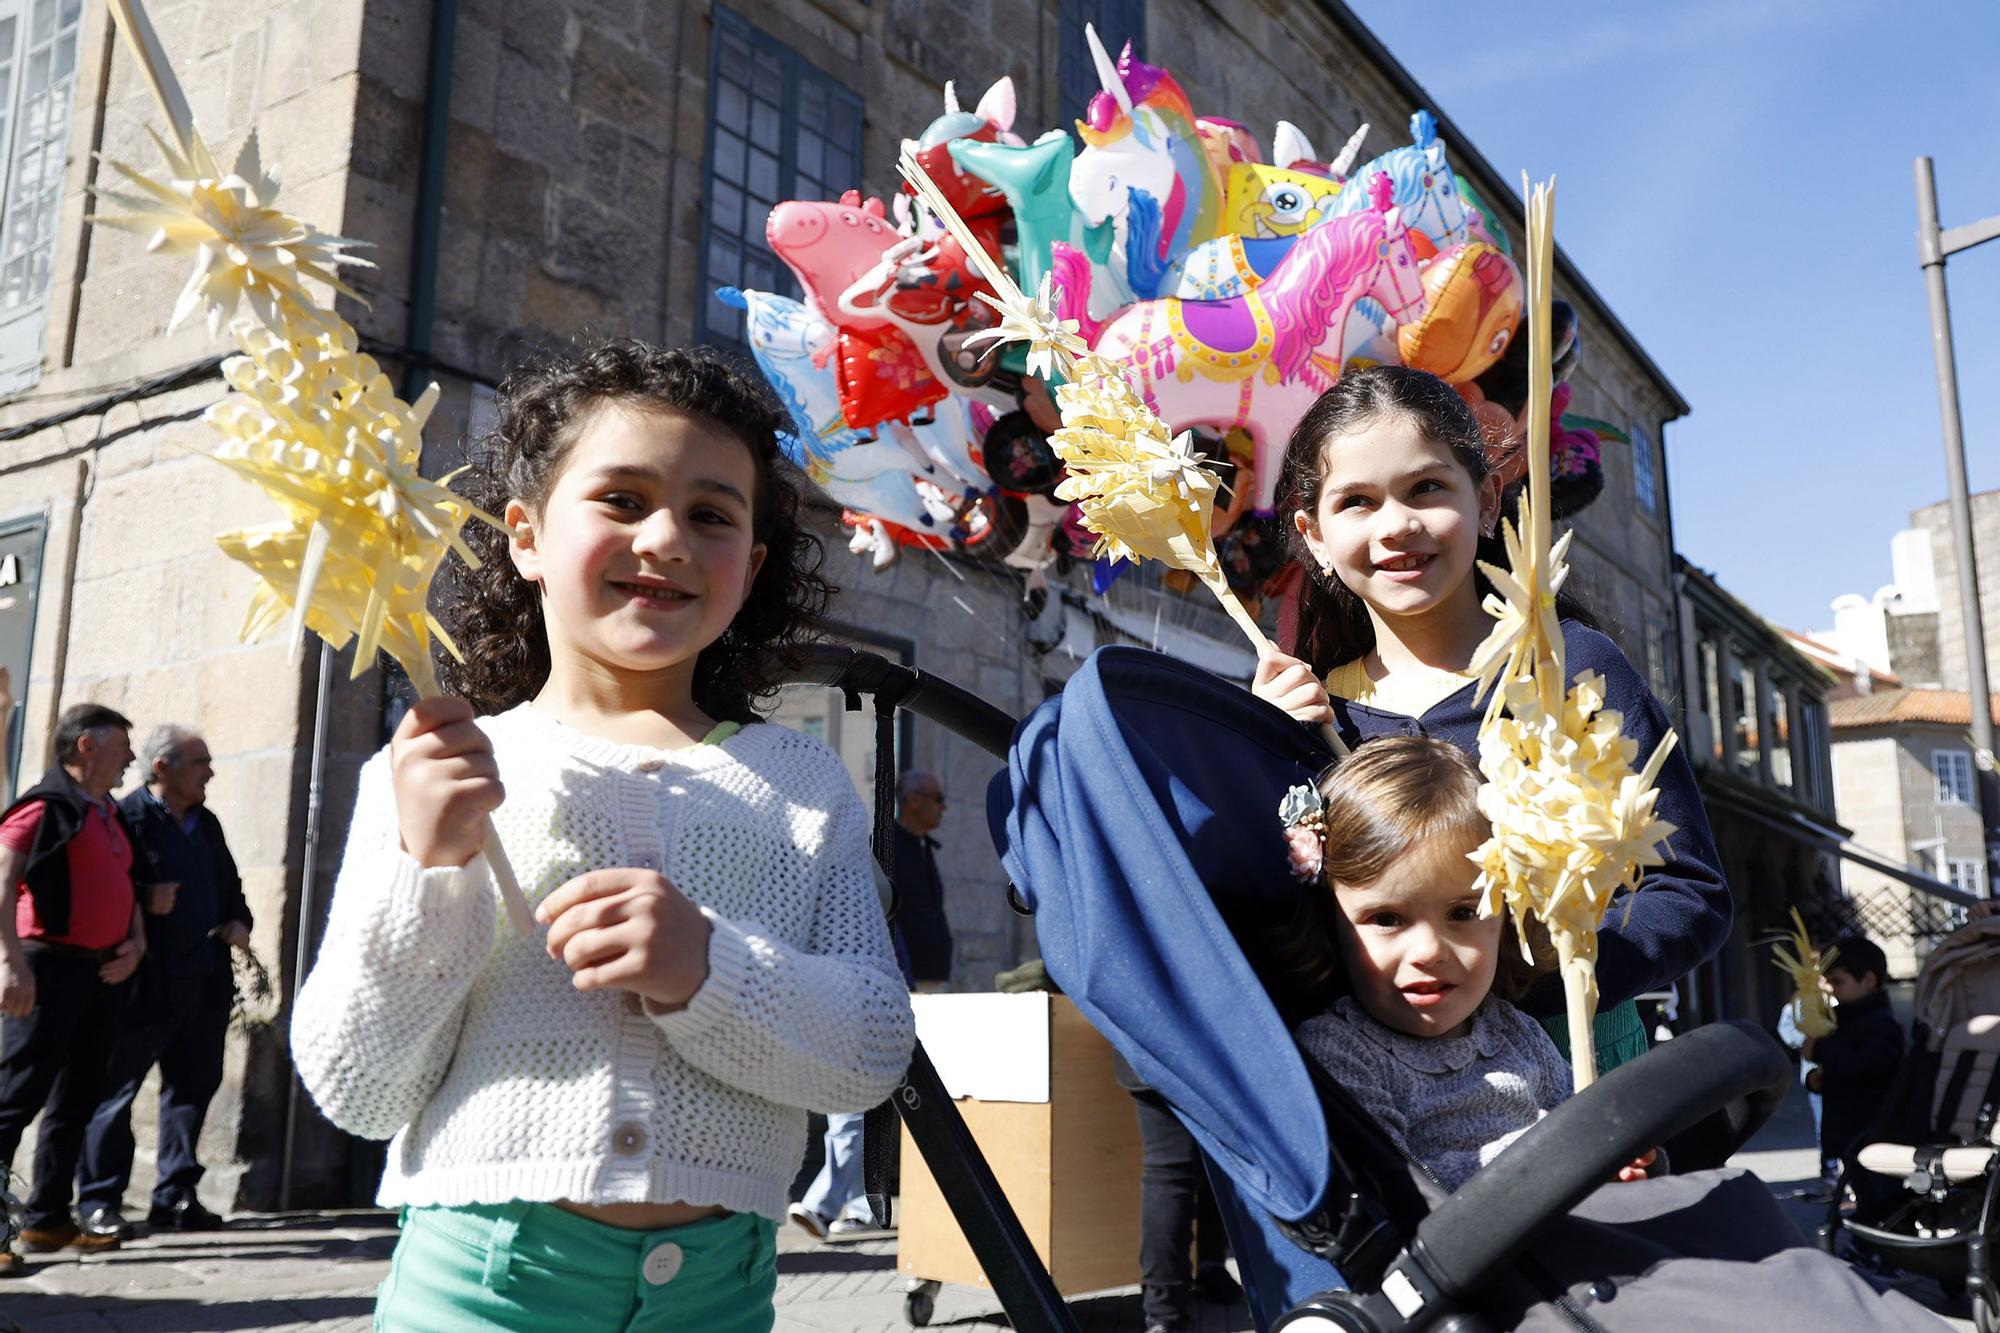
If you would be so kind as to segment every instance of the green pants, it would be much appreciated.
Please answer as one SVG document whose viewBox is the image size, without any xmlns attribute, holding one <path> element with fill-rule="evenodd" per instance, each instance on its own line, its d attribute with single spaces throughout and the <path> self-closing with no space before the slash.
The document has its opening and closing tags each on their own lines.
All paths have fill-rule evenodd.
<svg viewBox="0 0 2000 1333">
<path fill-rule="evenodd" d="M 1644 1024 L 1633 1001 L 1627 1000 L 1607 1011 L 1597 1013 L 1594 1018 L 1593 1037 L 1599 1076 L 1646 1053 L 1649 1043 Z M 1571 1057 L 1566 1015 L 1560 1013 L 1540 1019 L 1565 1059 Z"/>
<path fill-rule="evenodd" d="M 752 1214 L 733 1214 L 654 1232 L 619 1229 L 542 1203 L 512 1202 L 500 1205 L 406 1209 L 388 1277 L 380 1288 L 374 1326 L 378 1333 L 456 1333 L 460 1330 L 507 1330 L 511 1333 L 667 1333 L 770 1333 L 776 1280 L 774 1223 Z"/>
</svg>

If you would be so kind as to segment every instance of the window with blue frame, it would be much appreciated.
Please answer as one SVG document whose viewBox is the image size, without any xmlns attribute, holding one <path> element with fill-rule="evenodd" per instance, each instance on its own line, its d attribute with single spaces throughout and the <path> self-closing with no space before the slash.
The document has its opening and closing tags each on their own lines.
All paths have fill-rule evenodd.
<svg viewBox="0 0 2000 1333">
<path fill-rule="evenodd" d="M 1059 12 L 1059 80 L 1060 102 L 1057 126 L 1073 133 L 1074 122 L 1083 117 L 1089 100 L 1102 86 L 1085 37 L 1085 24 L 1092 25 L 1109 54 L 1115 59 L 1129 39 L 1138 58 L 1145 58 L 1146 0 L 1061 0 Z"/>
<path fill-rule="evenodd" d="M 772 208 L 784 199 L 831 199 L 861 184 L 862 101 L 855 93 L 731 11 L 718 5 L 713 11 L 697 313 L 694 332 L 697 341 L 742 350 L 744 314 L 714 298 L 715 288 L 727 285 L 799 297 L 797 282 L 765 242 L 765 223 Z"/>
<path fill-rule="evenodd" d="M 1658 508 L 1653 442 L 1645 428 L 1634 424 L 1630 449 L 1636 497 L 1648 513 L 1656 513 Z"/>
</svg>

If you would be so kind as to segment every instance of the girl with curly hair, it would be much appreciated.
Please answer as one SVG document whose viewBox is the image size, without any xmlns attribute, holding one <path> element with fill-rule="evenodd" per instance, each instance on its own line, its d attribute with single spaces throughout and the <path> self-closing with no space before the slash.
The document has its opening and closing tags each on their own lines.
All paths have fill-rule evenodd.
<svg viewBox="0 0 2000 1333">
<path fill-rule="evenodd" d="M 818 574 L 820 544 L 800 526 L 800 483 L 777 453 L 784 414 L 765 388 L 716 355 L 615 341 L 523 367 L 501 385 L 499 422 L 474 459 L 467 494 L 509 529 L 472 535 L 483 563 L 460 577 L 452 618 L 466 659 L 443 674 L 455 698 L 421 701 L 364 771 L 323 946 L 296 1004 L 292 1050 L 304 1082 L 335 1125 L 392 1142 L 379 1198 L 403 1210 L 403 1231 L 378 1303 L 377 1328 L 770 1329 L 775 1278 L 774 1230 L 806 1138 L 806 1109 L 861 1111 L 882 1101 L 903 1073 L 913 1042 L 913 1023 L 869 870 L 866 815 L 841 760 L 822 744 L 755 717 L 833 590 Z M 501 929 L 479 842 L 490 814 L 546 929 L 525 940 Z"/>
</svg>

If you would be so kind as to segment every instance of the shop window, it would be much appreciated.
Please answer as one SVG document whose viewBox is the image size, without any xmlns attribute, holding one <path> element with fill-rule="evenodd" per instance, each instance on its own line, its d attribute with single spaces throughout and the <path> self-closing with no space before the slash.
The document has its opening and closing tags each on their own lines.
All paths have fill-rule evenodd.
<svg viewBox="0 0 2000 1333">
<path fill-rule="evenodd" d="M 0 0 L 0 161 L 5 163 L 4 195 L 0 195 L 0 394 L 13 394 L 35 383 L 40 374 L 47 303 L 56 250 L 56 230 L 67 166 L 82 0 Z"/>
<path fill-rule="evenodd" d="M 1971 805 L 1975 799 L 1973 770 L 1970 752 L 1960 750 L 1938 750 L 1932 754 L 1932 768 L 1936 783 L 1936 801 L 1940 804 L 1954 804 Z"/>
<path fill-rule="evenodd" d="M 1090 97 L 1102 87 L 1085 35 L 1085 24 L 1092 26 L 1114 60 L 1129 40 L 1137 56 L 1145 58 L 1146 0 L 1061 0 L 1059 15 L 1059 114 L 1056 126 L 1074 133 L 1074 122 L 1084 117 Z"/>
<path fill-rule="evenodd" d="M 734 13 L 717 6 L 712 30 L 696 327 L 695 340 L 744 351 L 744 313 L 721 302 L 713 294 L 718 286 L 732 286 L 799 297 L 799 288 L 789 269 L 767 246 L 765 227 L 770 211 L 778 202 L 794 199 L 831 199 L 861 184 L 862 101 L 852 91 Z"/>
<path fill-rule="evenodd" d="M 1650 513 L 1657 513 L 1658 507 L 1653 443 L 1646 429 L 1634 424 L 1630 448 L 1635 494 L 1641 506 Z"/>
</svg>

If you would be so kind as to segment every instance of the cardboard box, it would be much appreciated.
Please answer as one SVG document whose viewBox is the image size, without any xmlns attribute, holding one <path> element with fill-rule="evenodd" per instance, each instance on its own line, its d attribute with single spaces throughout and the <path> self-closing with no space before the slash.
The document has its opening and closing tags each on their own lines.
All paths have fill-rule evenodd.
<svg viewBox="0 0 2000 1333">
<path fill-rule="evenodd" d="M 1065 996 L 1033 994 L 914 995 L 918 1035 L 1035 1248 L 1064 1296 L 1138 1282 L 1140 1150 L 1133 1100 L 1113 1077 L 1111 1049 Z M 902 1136 L 899 1270 L 914 1278 L 991 1287 L 924 1163 L 905 1131 Z"/>
</svg>

